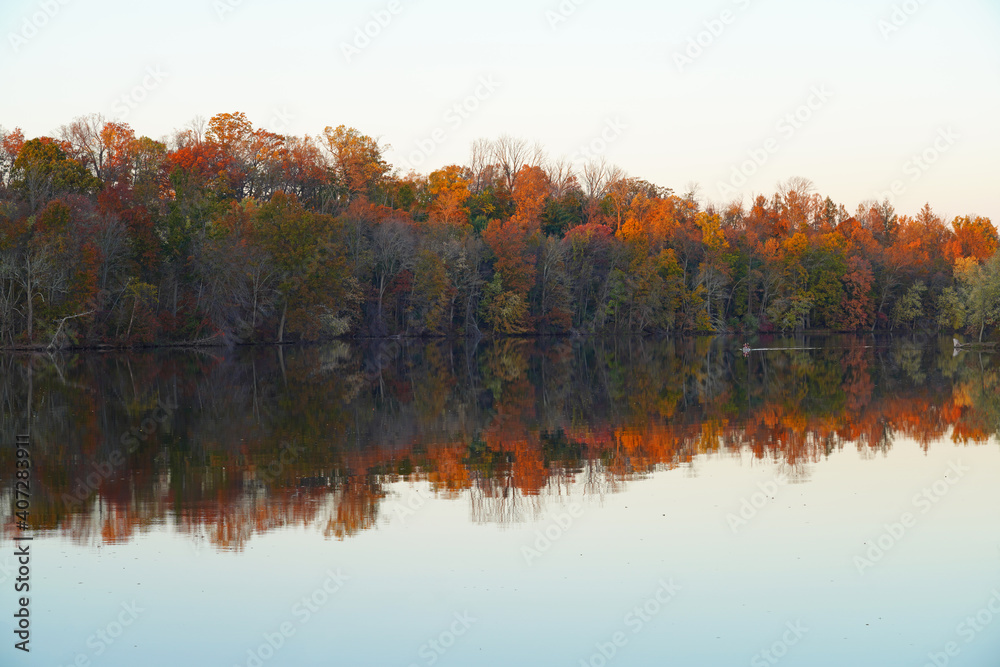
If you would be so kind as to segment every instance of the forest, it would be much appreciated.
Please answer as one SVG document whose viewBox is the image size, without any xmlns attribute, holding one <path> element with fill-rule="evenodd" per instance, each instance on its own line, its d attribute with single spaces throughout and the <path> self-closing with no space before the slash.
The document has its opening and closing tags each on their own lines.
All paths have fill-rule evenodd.
<svg viewBox="0 0 1000 667">
<path fill-rule="evenodd" d="M 94 114 L 76 119 L 50 136 L 26 139 L 22 131 L 0 129 L 0 347 L 121 347 L 187 344 L 285 343 L 342 337 L 720 333 L 822 330 L 867 332 L 915 329 L 961 332 L 980 342 L 1000 323 L 1000 256 L 997 230 L 988 218 L 967 214 L 946 222 L 927 203 L 914 217 L 898 213 L 889 201 L 862 201 L 852 213 L 798 176 L 778 185 L 773 195 L 719 205 L 700 203 L 696 190 L 681 193 L 633 176 L 599 158 L 581 165 L 548 157 L 540 145 L 507 135 L 473 142 L 467 165 L 451 165 L 427 174 L 403 173 L 384 158 L 389 147 L 354 128 L 329 126 L 316 136 L 287 136 L 256 127 L 238 111 L 193 121 L 163 141 L 137 135 L 129 125 Z"/>
</svg>

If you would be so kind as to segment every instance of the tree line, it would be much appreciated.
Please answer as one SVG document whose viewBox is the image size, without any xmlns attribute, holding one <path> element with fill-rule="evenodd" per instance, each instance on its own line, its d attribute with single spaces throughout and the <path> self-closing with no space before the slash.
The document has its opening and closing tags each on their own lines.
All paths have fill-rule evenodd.
<svg viewBox="0 0 1000 667">
<path fill-rule="evenodd" d="M 1000 321 L 1000 256 L 997 230 L 988 218 L 968 214 L 946 222 L 926 204 L 915 217 L 899 214 L 888 201 L 863 201 L 852 214 L 801 177 L 782 182 L 772 196 L 703 206 L 694 190 L 679 194 L 596 159 L 581 165 L 549 158 L 539 145 L 508 136 L 473 142 L 467 165 L 451 165 L 427 174 L 403 173 L 386 162 L 387 145 L 351 127 L 328 127 L 316 136 L 289 136 L 254 127 L 242 112 L 197 119 L 161 142 L 135 133 L 129 125 L 94 115 L 78 118 L 50 136 L 26 140 L 21 130 L 0 133 L 0 346 L 125 346 L 162 344 L 312 341 L 341 336 L 410 336 L 715 333 L 809 330 L 870 331 L 919 328 L 965 331 L 979 340 Z"/>
</svg>

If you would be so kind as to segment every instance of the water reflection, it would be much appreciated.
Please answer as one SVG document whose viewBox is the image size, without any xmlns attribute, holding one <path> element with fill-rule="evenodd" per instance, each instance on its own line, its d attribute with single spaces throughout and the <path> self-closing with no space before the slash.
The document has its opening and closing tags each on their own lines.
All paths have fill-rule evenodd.
<svg viewBox="0 0 1000 667">
<path fill-rule="evenodd" d="M 834 451 L 850 446 L 871 457 L 888 450 L 901 435 L 927 446 L 940 437 L 967 444 L 984 443 L 1000 428 L 1000 364 L 995 356 L 952 352 L 950 338 L 922 341 L 829 336 L 761 339 L 756 348 L 817 348 L 761 350 L 744 357 L 736 340 L 506 340 L 480 343 L 383 341 L 315 347 L 2 357 L 2 432 L 12 434 L 30 428 L 34 442 L 33 529 L 67 535 L 79 543 L 120 543 L 151 527 L 165 524 L 220 549 L 242 549 L 253 535 L 293 524 L 316 528 L 329 538 L 343 539 L 374 527 L 393 512 L 422 501 L 393 490 L 400 481 L 425 483 L 433 495 L 467 503 L 475 522 L 519 522 L 538 515 L 550 495 L 610 494 L 655 471 L 687 465 L 700 454 L 781 461 L 791 476 L 806 479 L 812 466 Z M 5 481 L 2 522 L 5 538 L 13 531 L 12 487 Z M 11 448 L 0 449 L 0 469 L 13 470 Z"/>
</svg>

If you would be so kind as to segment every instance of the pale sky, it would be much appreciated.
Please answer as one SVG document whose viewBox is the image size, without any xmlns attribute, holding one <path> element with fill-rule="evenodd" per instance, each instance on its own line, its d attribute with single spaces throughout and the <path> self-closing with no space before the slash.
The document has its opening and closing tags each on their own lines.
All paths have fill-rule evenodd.
<svg viewBox="0 0 1000 667">
<path fill-rule="evenodd" d="M 696 3 L 667 0 L 509 0 L 500 4 L 450 0 L 377 0 L 353 3 L 304 0 L 176 0 L 157 4 L 131 0 L 3 0 L 0 11 L 0 127 L 22 127 L 28 137 L 51 134 L 78 115 L 95 112 L 128 121 L 138 133 L 161 139 L 196 116 L 244 110 L 254 124 L 280 133 L 317 134 L 327 125 L 350 125 L 393 146 L 387 157 L 396 166 L 419 162 L 420 172 L 467 161 L 471 141 L 507 133 L 544 144 L 551 157 L 574 157 L 584 145 L 632 174 L 681 192 L 697 181 L 703 202 L 773 192 L 778 181 L 802 175 L 853 213 L 859 201 L 884 193 L 897 181 L 896 209 L 912 216 L 926 200 L 942 215 L 982 214 L 1000 223 L 1000 192 L 995 161 L 1000 154 L 1000 3 L 996 0 L 842 0 L 819 3 L 787 0 L 725 0 Z M 356 38 L 370 21 L 368 44 Z"/>
</svg>

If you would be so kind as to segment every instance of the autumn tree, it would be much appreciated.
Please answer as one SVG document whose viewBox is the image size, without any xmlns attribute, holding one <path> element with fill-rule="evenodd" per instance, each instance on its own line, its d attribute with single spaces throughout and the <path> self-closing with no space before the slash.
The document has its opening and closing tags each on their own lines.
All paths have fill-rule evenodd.
<svg viewBox="0 0 1000 667">
<path fill-rule="evenodd" d="M 508 193 L 513 193 L 523 167 L 540 167 L 545 161 L 544 151 L 539 144 L 531 144 L 526 140 L 505 134 L 489 143 L 489 159 L 496 168 L 502 185 Z"/>
<path fill-rule="evenodd" d="M 961 298 L 964 305 L 964 322 L 981 343 L 987 325 L 1000 324 L 1000 251 L 982 265 L 977 265 L 973 259 L 961 259 L 956 264 L 955 271 L 959 286 Z"/>
<path fill-rule="evenodd" d="M 65 148 L 53 139 L 43 137 L 25 142 L 13 163 L 10 180 L 11 189 L 25 201 L 30 211 L 35 212 L 50 200 L 59 196 L 72 193 L 93 194 L 100 188 L 100 183 L 82 164 L 68 157 Z"/>
<path fill-rule="evenodd" d="M 254 220 L 253 234 L 259 244 L 269 255 L 277 273 L 278 309 L 276 327 L 276 342 L 284 343 L 286 331 L 297 334 L 305 339 L 314 339 L 324 333 L 340 334 L 346 331 L 358 297 L 358 287 L 350 274 L 341 239 L 343 228 L 341 223 L 333 217 L 308 211 L 294 197 L 278 192 L 260 209 Z"/>
<path fill-rule="evenodd" d="M 543 333 L 563 333 L 569 331 L 572 321 L 572 307 L 570 295 L 570 281 L 567 264 L 569 253 L 566 246 L 553 237 L 547 237 L 541 241 L 536 262 L 537 278 L 536 291 L 538 330 Z"/>
<path fill-rule="evenodd" d="M 418 252 L 414 262 L 412 288 L 410 296 L 409 321 L 408 332 L 418 335 L 431 335 L 445 333 L 450 322 L 451 310 L 455 290 L 450 281 L 447 269 L 440 255 L 428 249 L 424 249 Z"/>
<path fill-rule="evenodd" d="M 844 291 L 844 298 L 835 316 L 836 328 L 848 331 L 868 330 L 874 315 L 874 305 L 871 295 L 874 276 L 870 264 L 862 257 L 855 256 L 848 259 L 847 272 L 843 277 Z"/>
<path fill-rule="evenodd" d="M 402 219 L 390 219 L 377 223 L 372 231 L 371 245 L 372 261 L 372 279 L 376 296 L 373 325 L 375 334 L 383 334 L 387 332 L 385 317 L 385 304 L 387 295 L 402 275 L 410 270 L 415 260 L 415 241 L 412 225 Z"/>
<path fill-rule="evenodd" d="M 927 290 L 926 286 L 922 281 L 918 281 L 910 286 L 903 295 L 896 303 L 893 309 L 892 316 L 893 327 L 906 324 L 912 327 L 915 320 L 924 314 L 923 296 Z"/>
<path fill-rule="evenodd" d="M 610 230 L 607 226 L 595 223 L 591 223 L 571 228 L 562 240 L 567 252 L 566 262 L 573 307 L 573 327 L 585 330 L 593 326 L 603 310 L 602 294 L 615 260 L 613 238 Z"/>
<path fill-rule="evenodd" d="M 4 130 L 0 126 L 0 194 L 11 184 L 13 173 L 13 165 L 25 142 L 23 133 L 19 128 L 9 133 Z"/>
<path fill-rule="evenodd" d="M 547 174 L 540 167 L 524 165 L 519 171 L 512 193 L 515 210 L 510 222 L 521 227 L 528 236 L 539 230 L 546 201 L 550 193 L 550 185 Z"/>
<path fill-rule="evenodd" d="M 341 125 L 335 128 L 328 126 L 323 131 L 321 143 L 326 152 L 333 195 L 338 206 L 344 207 L 359 196 L 365 196 L 371 200 L 375 200 L 384 179 L 391 170 L 383 155 L 388 147 L 380 144 L 378 140 L 363 134 L 356 129 Z"/>
<path fill-rule="evenodd" d="M 463 168 L 457 165 L 452 165 L 445 168 L 431 173 L 428 178 L 427 191 L 430 201 L 428 206 L 431 221 L 442 223 L 449 226 L 460 226 L 465 224 L 468 218 L 466 203 L 470 196 L 469 181 Z"/>
<path fill-rule="evenodd" d="M 494 329 L 503 333 L 524 333 L 529 326 L 528 293 L 535 281 L 535 265 L 528 247 L 528 235 L 524 227 L 513 221 L 504 222 L 492 221 L 483 233 L 483 239 L 494 256 L 494 277 L 485 288 L 483 298 L 483 319 Z"/>
<path fill-rule="evenodd" d="M 995 253 L 1000 245 L 1000 239 L 996 228 L 989 219 L 979 216 L 955 217 L 951 224 L 954 231 L 952 254 L 957 258 L 971 258 L 979 263 L 983 263 Z"/>
</svg>

